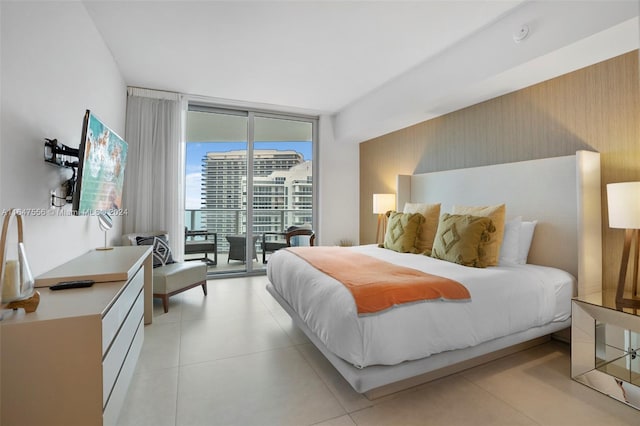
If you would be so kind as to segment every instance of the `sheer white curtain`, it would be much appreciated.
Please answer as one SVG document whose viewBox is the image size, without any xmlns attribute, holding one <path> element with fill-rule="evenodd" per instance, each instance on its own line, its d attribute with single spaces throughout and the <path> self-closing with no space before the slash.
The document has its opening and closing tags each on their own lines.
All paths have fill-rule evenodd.
<svg viewBox="0 0 640 426">
<path fill-rule="evenodd" d="M 124 233 L 166 230 L 169 234 L 169 241 L 174 257 L 179 260 L 183 258 L 184 225 L 183 186 L 182 113 L 182 103 L 178 94 L 142 89 L 128 88 L 125 139 L 129 143 L 123 198 L 123 205 L 128 211 L 124 224 Z"/>
</svg>

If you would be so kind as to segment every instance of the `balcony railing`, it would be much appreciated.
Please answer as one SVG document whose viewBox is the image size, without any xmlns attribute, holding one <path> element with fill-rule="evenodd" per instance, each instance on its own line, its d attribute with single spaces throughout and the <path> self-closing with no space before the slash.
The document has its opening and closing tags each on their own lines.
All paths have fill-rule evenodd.
<svg viewBox="0 0 640 426">
<path fill-rule="evenodd" d="M 219 252 L 228 252 L 229 248 L 225 235 L 237 235 L 246 234 L 247 227 L 246 210 L 242 209 L 185 209 L 185 225 L 188 230 L 204 230 L 218 233 Z M 257 245 L 261 245 L 261 235 L 266 232 L 279 232 L 293 225 L 299 226 L 312 222 L 312 209 L 253 209 L 253 235 L 259 236 Z M 278 237 L 272 236 L 267 236 L 271 240 Z"/>
</svg>

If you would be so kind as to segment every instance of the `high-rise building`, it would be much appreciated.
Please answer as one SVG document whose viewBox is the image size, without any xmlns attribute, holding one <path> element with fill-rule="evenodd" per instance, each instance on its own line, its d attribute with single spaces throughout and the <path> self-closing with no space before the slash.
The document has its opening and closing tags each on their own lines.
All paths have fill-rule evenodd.
<svg viewBox="0 0 640 426">
<path fill-rule="evenodd" d="M 312 222 L 312 161 L 304 161 L 302 154 L 292 150 L 254 150 L 253 204 L 254 222 L 253 232 L 258 235 L 264 232 L 280 231 L 289 226 Z M 223 152 L 210 152 L 203 158 L 202 177 L 202 206 L 203 210 L 202 226 L 221 235 L 232 234 L 244 234 L 246 230 L 247 182 L 246 170 L 247 164 L 247 152 L 242 150 Z M 219 243 L 224 247 L 225 241 L 219 237 Z"/>
<path fill-rule="evenodd" d="M 253 184 L 254 191 L 253 195 L 254 217 L 254 233 L 273 232 L 281 231 L 287 227 L 293 225 L 312 224 L 312 161 L 305 161 L 286 170 L 277 170 L 267 176 L 255 177 Z M 246 179 L 243 179 L 243 187 L 246 195 Z"/>
</svg>

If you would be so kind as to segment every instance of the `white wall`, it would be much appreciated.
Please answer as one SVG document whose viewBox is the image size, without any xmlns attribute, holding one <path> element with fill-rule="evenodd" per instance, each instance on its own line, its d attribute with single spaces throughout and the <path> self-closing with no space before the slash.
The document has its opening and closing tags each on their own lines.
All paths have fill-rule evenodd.
<svg viewBox="0 0 640 426">
<path fill-rule="evenodd" d="M 81 2 L 44 1 L 40 2 L 0 2 L 1 32 L 1 66 L 0 179 L 0 210 L 12 207 L 49 209 L 50 190 L 56 189 L 72 172 L 44 163 L 43 158 L 44 138 L 57 138 L 60 142 L 76 148 L 80 141 L 84 110 L 90 109 L 119 134 L 124 135 L 126 99 L 126 86 L 115 62 Z M 36 276 L 57 265 L 103 244 L 104 234 L 99 231 L 96 217 L 55 216 L 56 210 L 49 210 L 47 217 L 25 217 L 25 244 L 33 272 Z M 114 229 L 109 232 L 110 241 L 118 241 L 122 227 L 120 218 L 115 218 Z M 70 206 L 63 211 L 69 215 Z M 15 235 L 9 241 L 16 242 Z"/>
<path fill-rule="evenodd" d="M 318 245 L 338 245 L 341 240 L 350 240 L 354 245 L 359 243 L 359 145 L 351 143 L 342 143 L 335 140 L 333 129 L 333 117 L 321 116 L 319 127 L 320 140 L 319 149 L 319 227 L 318 232 L 319 238 Z"/>
</svg>

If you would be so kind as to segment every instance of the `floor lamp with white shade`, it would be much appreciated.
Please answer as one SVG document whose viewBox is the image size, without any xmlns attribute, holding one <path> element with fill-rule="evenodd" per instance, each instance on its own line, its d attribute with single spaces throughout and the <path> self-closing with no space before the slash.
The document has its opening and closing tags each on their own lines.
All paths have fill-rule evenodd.
<svg viewBox="0 0 640 426">
<path fill-rule="evenodd" d="M 640 299 L 637 295 L 640 241 L 639 235 L 640 223 L 640 182 L 607 183 L 608 212 L 610 228 L 616 228 L 625 229 L 625 235 L 618 284 L 616 294 L 616 305 L 617 309 L 628 308 L 640 308 Z M 633 289 L 630 298 L 625 296 L 625 286 L 632 245 L 635 239 L 634 254 L 631 258 L 633 266 Z"/>
</svg>

